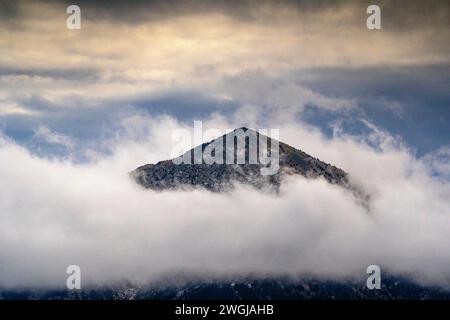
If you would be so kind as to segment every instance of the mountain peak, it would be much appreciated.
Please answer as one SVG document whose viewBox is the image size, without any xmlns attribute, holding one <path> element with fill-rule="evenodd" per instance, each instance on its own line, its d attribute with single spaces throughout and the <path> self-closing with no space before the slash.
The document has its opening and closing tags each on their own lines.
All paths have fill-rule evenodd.
<svg viewBox="0 0 450 320">
<path fill-rule="evenodd" d="M 236 182 L 250 185 L 260 189 L 269 187 L 278 190 L 284 177 L 288 175 L 299 175 L 309 178 L 323 178 L 333 184 L 338 184 L 346 187 L 348 184 L 347 175 L 344 171 L 277 140 L 268 137 L 255 130 L 243 126 L 213 140 L 202 144 L 173 159 L 161 161 L 156 164 L 149 164 L 139 167 L 131 173 L 136 182 L 148 189 L 159 190 L 193 187 L 198 187 L 217 192 L 231 190 Z M 276 162 L 277 170 L 272 174 L 264 174 L 265 169 L 274 164 L 269 162 Z M 266 159 L 265 150 L 270 157 Z"/>
</svg>

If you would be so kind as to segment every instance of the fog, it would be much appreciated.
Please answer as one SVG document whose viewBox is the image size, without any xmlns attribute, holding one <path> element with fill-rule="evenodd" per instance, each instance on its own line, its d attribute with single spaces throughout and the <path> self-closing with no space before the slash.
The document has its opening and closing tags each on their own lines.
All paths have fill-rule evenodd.
<svg viewBox="0 0 450 320">
<path fill-rule="evenodd" d="M 168 159 L 173 144 L 170 140 L 172 130 L 186 126 L 169 117 L 157 118 L 132 117 L 124 120 L 125 133 L 109 142 L 112 155 L 100 155 L 92 152 L 92 162 L 76 164 L 69 159 L 40 158 L 5 137 L 0 138 L 0 288 L 32 287 L 36 288 L 65 287 L 67 265 L 75 264 L 81 266 L 83 287 L 94 285 L 111 285 L 126 280 L 140 285 L 149 284 L 181 274 L 191 278 L 227 279 L 233 277 L 311 276 L 323 279 L 345 280 L 366 277 L 366 267 L 374 263 L 381 267 L 382 273 L 411 277 L 416 283 L 450 287 L 450 184 L 448 180 L 436 175 L 432 168 L 449 169 L 441 153 L 417 159 L 412 151 L 396 138 L 366 122 L 372 133 L 363 137 L 344 134 L 337 126 L 333 138 L 325 138 L 319 130 L 301 123 L 287 123 L 280 131 L 280 139 L 350 173 L 351 179 L 371 195 L 370 212 L 360 206 L 351 193 L 322 179 L 309 180 L 302 177 L 289 177 L 284 183 L 279 194 L 263 192 L 244 186 L 238 186 L 230 193 L 216 194 L 200 190 L 155 192 L 143 189 L 132 181 L 126 173 L 140 165 Z M 205 127 L 232 128 L 230 123 L 217 116 L 205 122 Z"/>
</svg>

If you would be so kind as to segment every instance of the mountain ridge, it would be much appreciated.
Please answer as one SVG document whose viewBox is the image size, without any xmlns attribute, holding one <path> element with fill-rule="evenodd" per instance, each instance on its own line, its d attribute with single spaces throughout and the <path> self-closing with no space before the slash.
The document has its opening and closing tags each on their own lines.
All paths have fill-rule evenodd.
<svg viewBox="0 0 450 320">
<path fill-rule="evenodd" d="M 278 190 L 284 177 L 288 175 L 299 175 L 309 178 L 323 178 L 332 184 L 337 184 L 349 189 L 348 174 L 343 170 L 320 160 L 306 153 L 287 144 L 261 134 L 257 131 L 246 127 L 242 127 L 193 148 L 176 158 L 160 161 L 155 164 L 146 164 L 135 169 L 130 173 L 136 182 L 146 188 L 160 191 L 168 189 L 173 189 L 189 187 L 200 187 L 215 192 L 220 192 L 232 190 L 235 183 L 240 183 L 250 185 L 258 189 L 269 188 Z M 268 165 L 261 163 L 261 141 L 267 140 L 267 154 L 273 155 L 272 145 L 278 145 L 279 163 L 279 170 L 272 175 L 265 175 L 260 172 Z M 201 163 L 195 163 L 195 155 L 206 150 L 212 146 L 215 150 L 223 144 L 223 163 L 217 163 L 207 164 L 203 158 Z M 226 143 L 234 138 L 233 149 L 233 163 L 226 163 L 225 158 L 231 146 Z M 257 143 L 257 163 L 251 163 L 250 151 L 255 150 L 251 139 L 255 139 Z M 245 162 L 240 164 L 237 160 L 245 153 Z M 239 138 L 241 142 L 244 137 L 244 145 L 238 143 Z M 192 160 L 187 164 L 181 160 Z"/>
</svg>

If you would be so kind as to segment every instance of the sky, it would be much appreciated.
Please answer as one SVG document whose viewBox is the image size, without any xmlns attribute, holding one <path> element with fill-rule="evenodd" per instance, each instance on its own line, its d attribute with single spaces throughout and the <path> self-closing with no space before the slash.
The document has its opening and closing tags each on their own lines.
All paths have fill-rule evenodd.
<svg viewBox="0 0 450 320">
<path fill-rule="evenodd" d="M 340 121 L 346 130 L 357 131 L 365 129 L 359 120 L 366 119 L 400 136 L 421 156 L 448 144 L 450 108 L 449 79 L 449 6 L 447 1 L 410 1 L 406 7 L 401 1 L 379 1 L 382 12 L 382 30 L 368 30 L 365 26 L 367 1 L 285 1 L 275 3 L 268 1 L 137 1 L 132 5 L 119 2 L 79 1 L 83 20 L 81 30 L 66 29 L 66 1 L 2 1 L 0 8 L 0 130 L 15 141 L 45 155 L 60 156 L 76 150 L 78 158 L 86 160 L 85 152 L 117 134 L 119 120 L 131 115 L 169 115 L 187 124 L 218 111 L 226 117 L 243 105 L 280 109 L 330 134 L 330 124 Z M 76 148 L 69 150 L 62 145 L 46 141 L 42 130 L 69 137 Z M 243 115 L 233 126 L 251 125 L 252 119 Z M 331 99 L 324 107 L 322 98 Z M 274 121 L 265 125 L 281 126 Z"/>
<path fill-rule="evenodd" d="M 339 279 L 364 274 L 367 264 L 378 263 L 393 273 L 410 276 L 416 281 L 450 288 L 450 235 L 450 166 L 450 2 L 442 1 L 360 1 L 134 1 L 76 1 L 81 9 L 81 30 L 69 30 L 66 26 L 66 1 L 5 1 L 0 2 L 0 287 L 57 286 L 64 282 L 64 266 L 75 262 L 80 264 L 92 283 L 109 283 L 128 276 L 139 282 L 154 281 L 163 274 L 180 270 L 220 277 L 250 274 L 312 275 Z M 278 198 L 240 187 L 229 195 L 212 195 L 205 191 L 156 193 L 138 188 L 128 180 L 126 173 L 141 165 L 170 158 L 174 143 L 170 135 L 179 128 L 191 130 L 195 120 L 207 127 L 224 130 L 241 127 L 280 129 L 280 140 L 347 171 L 352 180 L 372 195 L 371 216 L 347 194 L 319 180 L 292 179 Z M 366 29 L 366 7 L 373 2 L 380 6 L 382 30 Z"/>
</svg>

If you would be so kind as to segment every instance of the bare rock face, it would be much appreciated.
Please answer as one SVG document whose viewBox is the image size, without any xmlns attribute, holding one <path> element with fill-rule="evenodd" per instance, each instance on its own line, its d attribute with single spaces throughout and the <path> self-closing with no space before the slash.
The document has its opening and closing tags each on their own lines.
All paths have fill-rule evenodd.
<svg viewBox="0 0 450 320">
<path fill-rule="evenodd" d="M 221 192 L 231 190 L 236 182 L 253 186 L 259 189 L 265 188 L 278 190 L 284 177 L 288 175 L 301 175 L 308 178 L 323 178 L 333 184 L 337 184 L 347 188 L 348 184 L 347 174 L 343 170 L 324 162 L 286 144 L 270 138 L 244 126 L 209 142 L 192 149 L 179 157 L 154 164 L 148 164 L 140 167 L 131 172 L 132 177 L 143 187 L 155 190 L 160 190 L 193 187 L 200 187 L 216 192 Z M 206 154 L 215 158 L 214 163 L 204 157 L 197 158 L 197 156 Z M 271 174 L 266 173 L 271 167 Z"/>
</svg>

